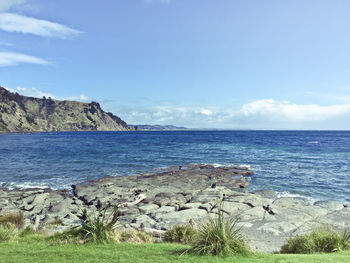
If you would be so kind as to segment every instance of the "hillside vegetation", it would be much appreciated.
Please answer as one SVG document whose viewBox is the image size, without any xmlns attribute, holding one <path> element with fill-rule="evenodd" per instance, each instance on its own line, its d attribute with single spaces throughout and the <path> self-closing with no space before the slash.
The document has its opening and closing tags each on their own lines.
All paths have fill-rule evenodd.
<svg viewBox="0 0 350 263">
<path fill-rule="evenodd" d="M 0 86 L 0 132 L 22 132 L 45 131 L 112 131 L 133 130 L 133 128 L 129 127 L 123 120 L 109 112 L 105 113 L 97 102 L 86 103 L 74 101 L 61 101 L 48 98 L 37 98 L 22 96 L 17 93 L 13 93 Z"/>
</svg>

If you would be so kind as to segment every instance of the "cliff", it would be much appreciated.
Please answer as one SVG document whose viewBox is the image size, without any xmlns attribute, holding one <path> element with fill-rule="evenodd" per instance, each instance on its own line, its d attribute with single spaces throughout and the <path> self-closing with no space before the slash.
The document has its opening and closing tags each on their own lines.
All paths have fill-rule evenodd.
<svg viewBox="0 0 350 263">
<path fill-rule="evenodd" d="M 134 128 L 128 126 L 123 120 L 109 112 L 105 113 L 97 102 L 85 103 L 74 101 L 61 101 L 48 98 L 37 98 L 22 96 L 17 93 L 13 93 L 0 86 L 0 132 L 24 132 L 47 131 L 113 131 L 134 130 Z"/>
</svg>

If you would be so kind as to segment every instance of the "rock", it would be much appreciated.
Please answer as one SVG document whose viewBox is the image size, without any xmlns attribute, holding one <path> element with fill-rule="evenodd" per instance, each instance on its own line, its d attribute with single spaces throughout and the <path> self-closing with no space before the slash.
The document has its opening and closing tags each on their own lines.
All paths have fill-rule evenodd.
<svg viewBox="0 0 350 263">
<path fill-rule="evenodd" d="M 192 203 L 187 203 L 180 207 L 180 210 L 184 210 L 189 209 L 198 208 L 203 204 L 198 202 L 194 202 Z"/>
<path fill-rule="evenodd" d="M 269 190 L 256 190 L 250 193 L 255 194 L 256 194 L 268 199 L 277 199 L 277 193 L 275 191 Z"/>
<path fill-rule="evenodd" d="M 339 203 L 328 201 L 320 201 L 310 204 L 307 199 L 301 198 L 284 197 L 278 198 L 275 192 L 266 190 L 249 192 L 245 189 L 240 188 L 250 170 L 236 167 L 215 167 L 211 165 L 194 164 L 196 165 L 176 166 L 153 173 L 142 174 L 137 176 L 109 177 L 73 187 L 73 194 L 66 190 L 34 189 L 25 190 L 17 189 L 12 190 L 0 189 L 0 214 L 5 214 L 9 212 L 22 213 L 24 217 L 25 226 L 30 225 L 51 233 L 68 229 L 79 224 L 77 216 L 85 208 L 90 214 L 97 210 L 97 206 L 108 204 L 116 207 L 122 203 L 132 204 L 141 194 L 147 197 L 140 202 L 132 206 L 118 208 L 120 216 L 119 221 L 119 227 L 125 229 L 149 229 L 159 237 L 168 229 L 175 225 L 187 224 L 192 220 L 197 226 L 207 220 L 209 214 L 215 218 L 219 201 L 224 198 L 223 208 L 225 217 L 233 217 L 237 220 L 236 225 L 241 228 L 242 233 L 253 250 L 271 252 L 278 251 L 288 237 L 311 232 L 314 229 L 327 226 L 342 231 L 350 227 L 350 207 Z M 56 218 L 62 220 L 62 225 L 55 225 Z M 217 184 L 215 188 L 210 188 L 213 183 Z"/>
<path fill-rule="evenodd" d="M 153 227 L 156 223 L 157 222 L 148 216 L 146 215 L 140 215 L 134 219 L 130 225 L 135 228 L 137 229 L 146 228 L 153 228 Z"/>
<path fill-rule="evenodd" d="M 159 223 L 156 225 L 158 229 L 169 229 L 175 225 L 179 225 L 188 224 L 191 219 L 195 221 L 196 223 L 200 222 L 204 219 L 207 218 L 207 212 L 201 209 L 186 209 L 188 210 L 183 210 L 176 212 L 169 213 L 163 214 L 158 214 L 156 218 Z"/>
<path fill-rule="evenodd" d="M 148 215 L 152 217 L 153 218 L 158 218 L 160 217 L 164 214 L 175 212 L 175 207 L 167 206 L 163 206 L 159 208 L 155 210 L 154 210 Z"/>
<path fill-rule="evenodd" d="M 306 198 L 296 197 L 280 197 L 282 198 L 278 198 L 272 202 L 274 206 L 283 207 L 292 207 L 290 208 L 301 206 L 308 206 L 309 204 L 307 199 Z"/>
<path fill-rule="evenodd" d="M 340 210 L 344 208 L 344 206 L 343 204 L 332 201 L 318 201 L 314 203 L 314 206 L 318 206 L 326 209 L 329 211 L 336 211 Z"/>
<path fill-rule="evenodd" d="M 139 209 L 141 213 L 146 214 L 147 214 L 154 211 L 159 208 L 159 206 L 155 204 L 149 204 L 147 205 L 139 206 L 138 209 Z"/>
</svg>

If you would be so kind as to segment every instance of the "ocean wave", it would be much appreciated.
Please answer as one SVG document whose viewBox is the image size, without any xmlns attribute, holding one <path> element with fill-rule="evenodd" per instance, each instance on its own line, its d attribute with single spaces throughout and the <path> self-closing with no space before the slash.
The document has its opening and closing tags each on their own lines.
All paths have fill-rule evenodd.
<svg viewBox="0 0 350 263">
<path fill-rule="evenodd" d="M 251 169 L 251 165 L 247 164 L 235 165 L 237 164 L 228 164 L 212 163 L 205 163 L 205 165 L 212 165 L 216 168 L 221 167 L 240 167 L 244 168 Z"/>
<path fill-rule="evenodd" d="M 306 143 L 310 144 L 319 144 L 321 142 L 317 141 L 310 141 Z"/>
<path fill-rule="evenodd" d="M 282 191 L 284 192 L 276 192 L 278 198 L 284 197 L 301 198 L 306 199 L 308 203 L 312 205 L 313 204 L 318 201 L 321 201 L 317 199 L 312 197 L 300 195 L 301 194 L 294 194 L 287 191 Z"/>
<path fill-rule="evenodd" d="M 16 183 L 10 182 L 12 183 L 4 183 L 2 184 L 0 183 L 1 186 L 10 190 L 17 189 L 21 189 L 38 188 L 42 189 L 49 188 L 55 190 L 59 189 L 49 184 L 45 183 L 34 183 L 30 182 Z"/>
</svg>

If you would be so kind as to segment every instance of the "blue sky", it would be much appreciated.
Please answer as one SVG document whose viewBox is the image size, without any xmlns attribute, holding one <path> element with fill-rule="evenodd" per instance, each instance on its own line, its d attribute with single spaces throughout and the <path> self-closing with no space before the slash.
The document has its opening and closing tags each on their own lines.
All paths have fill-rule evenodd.
<svg viewBox="0 0 350 263">
<path fill-rule="evenodd" d="M 350 129 L 350 1 L 330 0 L 286 0 L 282 1 L 254 0 L 111 0 L 98 1 L 90 0 L 0 0 L 0 85 L 24 95 L 39 96 L 45 95 L 60 99 L 99 101 L 103 108 L 119 116 L 130 124 L 170 124 L 198 128 L 255 129 Z"/>
</svg>

